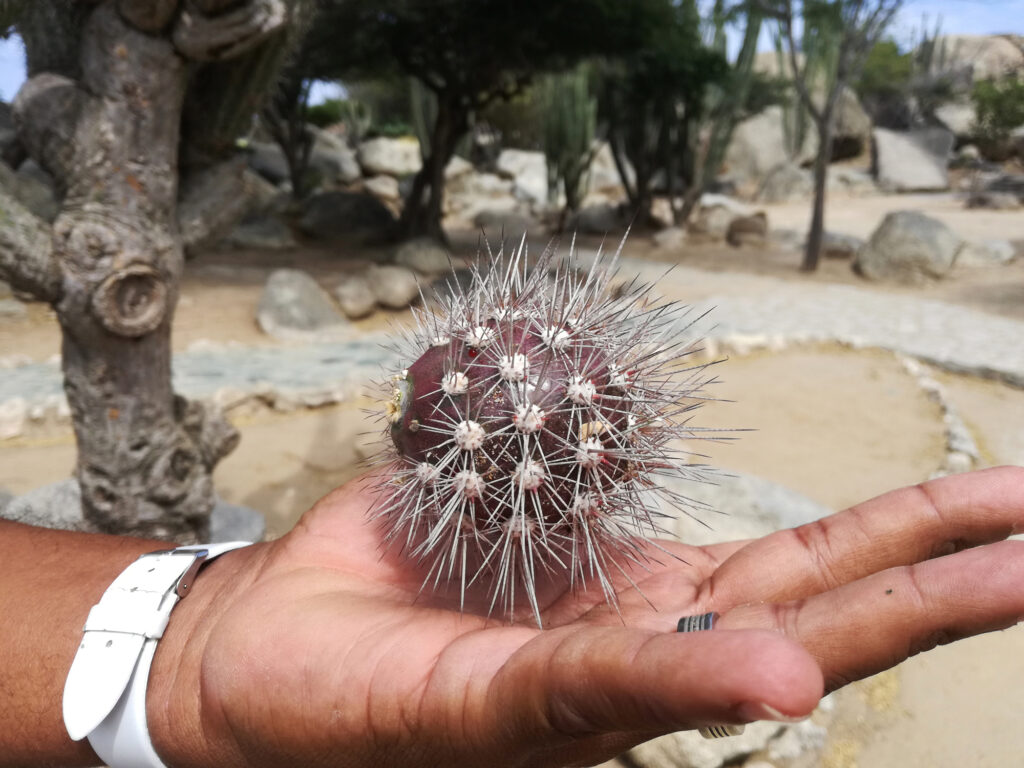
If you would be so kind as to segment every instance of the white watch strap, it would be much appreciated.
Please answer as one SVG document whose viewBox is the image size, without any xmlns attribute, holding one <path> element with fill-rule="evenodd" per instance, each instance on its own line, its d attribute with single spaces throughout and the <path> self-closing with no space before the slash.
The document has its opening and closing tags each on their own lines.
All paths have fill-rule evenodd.
<svg viewBox="0 0 1024 768">
<path fill-rule="evenodd" d="M 64 688 L 63 711 L 65 724 L 72 739 L 79 740 L 87 736 L 94 750 L 111 768 L 166 768 L 152 747 L 146 723 L 146 687 L 157 642 L 162 636 L 173 608 L 188 592 L 202 564 L 228 551 L 246 546 L 251 542 L 230 542 L 212 545 L 191 546 L 143 555 L 118 576 L 90 612 L 85 624 L 82 642 L 73 662 Z"/>
</svg>

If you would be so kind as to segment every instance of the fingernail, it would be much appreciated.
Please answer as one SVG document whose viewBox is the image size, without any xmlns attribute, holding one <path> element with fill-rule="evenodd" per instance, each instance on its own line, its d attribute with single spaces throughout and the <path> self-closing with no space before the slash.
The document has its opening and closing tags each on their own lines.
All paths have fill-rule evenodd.
<svg viewBox="0 0 1024 768">
<path fill-rule="evenodd" d="M 794 717 L 786 715 L 778 710 L 763 702 L 747 702 L 739 706 L 738 712 L 741 718 L 750 721 L 757 721 L 764 720 L 788 723 L 796 723 L 807 719 L 809 716 Z"/>
</svg>

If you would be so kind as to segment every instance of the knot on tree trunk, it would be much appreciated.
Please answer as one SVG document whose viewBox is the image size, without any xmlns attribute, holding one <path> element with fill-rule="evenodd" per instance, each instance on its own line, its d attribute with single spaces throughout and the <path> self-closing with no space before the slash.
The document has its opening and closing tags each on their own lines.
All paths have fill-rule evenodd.
<svg viewBox="0 0 1024 768">
<path fill-rule="evenodd" d="M 167 313 L 169 291 L 163 276 L 153 268 L 144 264 L 134 264 L 118 270 L 104 278 L 93 292 L 91 302 L 92 312 L 97 321 L 107 330 L 117 335 L 132 338 L 142 336 L 158 328 Z"/>
</svg>

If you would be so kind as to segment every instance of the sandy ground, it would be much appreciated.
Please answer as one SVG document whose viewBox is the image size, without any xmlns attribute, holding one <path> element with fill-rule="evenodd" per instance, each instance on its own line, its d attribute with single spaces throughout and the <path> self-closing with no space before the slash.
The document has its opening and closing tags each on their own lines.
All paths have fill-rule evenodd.
<svg viewBox="0 0 1024 768">
<path fill-rule="evenodd" d="M 894 358 L 886 353 L 822 346 L 746 356 L 721 363 L 714 372 L 721 378 L 699 420 L 702 425 L 748 429 L 731 442 L 706 445 L 713 464 L 754 473 L 796 489 L 835 509 L 926 477 L 941 463 L 943 452 L 941 414 Z M 1019 764 L 1024 751 L 1024 731 L 1010 722 L 1024 675 L 1024 630 L 1017 629 L 957 644 L 909 661 L 893 671 L 852 686 L 840 699 L 838 721 L 831 734 L 824 765 L 834 768 L 954 768 Z M 283 415 L 251 407 L 231 414 L 242 435 L 241 445 L 216 471 L 217 490 L 228 501 L 249 505 L 267 514 L 269 535 L 281 536 L 313 501 L 357 473 L 377 428 L 362 409 L 377 407 L 371 402 L 358 402 Z M 188 268 L 174 330 L 174 349 L 181 352 L 200 339 L 272 345 L 257 329 L 252 318 L 268 269 L 282 264 L 278 254 L 211 254 Z M 1024 391 L 977 379 L 938 373 L 953 402 L 978 437 L 985 464 L 1024 463 Z M 783 276 L 787 279 L 862 284 L 843 263 L 826 263 L 817 275 L 798 275 L 793 254 L 707 247 L 654 256 L 707 270 L 701 285 L 673 286 L 669 298 L 692 299 L 722 291 L 735 270 Z M 17 493 L 68 476 L 74 464 L 74 444 L 69 430 L 50 428 L 0 443 L 0 486 Z M 997 314 L 1024 317 L 1024 262 L 998 271 L 983 270 L 922 289 L 883 289 L 957 302 Z M 17 354 L 41 361 L 59 352 L 59 333 L 50 310 L 33 304 L 26 319 L 0 322 L 0 356 Z M 922 201 L 945 216 L 965 236 L 1024 238 L 1024 216 L 972 213 L 968 219 L 939 199 Z M 328 289 L 363 259 L 378 260 L 382 252 L 340 253 L 304 250 L 286 259 L 314 273 Z M 917 197 L 900 197 L 898 207 L 884 198 L 862 199 L 857 215 L 833 205 L 829 228 L 866 235 L 886 209 L 909 206 Z M 776 205 L 768 211 L 773 227 L 796 227 L 807 209 Z M 372 331 L 406 317 L 403 313 L 379 313 L 356 328 Z M 627 253 L 650 256 L 649 245 L 639 239 L 627 245 Z"/>
</svg>

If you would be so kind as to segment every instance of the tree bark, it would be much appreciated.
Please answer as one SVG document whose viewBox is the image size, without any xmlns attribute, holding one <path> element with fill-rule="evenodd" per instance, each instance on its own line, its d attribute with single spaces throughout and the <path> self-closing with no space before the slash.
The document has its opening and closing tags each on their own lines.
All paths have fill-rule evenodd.
<svg viewBox="0 0 1024 768">
<path fill-rule="evenodd" d="M 447 246 L 448 241 L 442 225 L 445 168 L 452 157 L 459 140 L 468 131 L 469 117 L 467 109 L 440 94 L 438 100 L 437 116 L 432 130 L 429 154 L 424 159 L 423 166 L 414 178 L 411 190 L 405 202 L 400 225 L 402 236 L 408 238 L 427 236 Z"/>
<path fill-rule="evenodd" d="M 814 167 L 814 203 L 801 271 L 815 271 L 818 267 L 824 236 L 824 213 L 827 182 L 827 171 L 832 152 L 834 138 L 832 98 L 820 120 L 815 120 L 818 131 L 819 145 Z"/>
<path fill-rule="evenodd" d="M 278 0 L 256 0 L 251 29 L 244 28 L 242 9 L 231 5 L 231 35 L 222 19 L 191 18 L 186 29 L 179 17 L 172 34 L 150 34 L 168 26 L 176 4 L 105 0 L 91 12 L 74 47 L 79 51 L 80 80 L 45 73 L 29 79 L 14 102 L 20 138 L 32 156 L 58 179 L 66 192 L 48 247 L 41 247 L 45 231 L 2 198 L 0 205 L 7 217 L 0 242 L 0 272 L 54 305 L 62 330 L 62 365 L 78 448 L 76 474 L 81 487 L 84 515 L 102 530 L 185 541 L 206 539 L 214 500 L 211 474 L 216 463 L 237 444 L 238 434 L 219 413 L 174 394 L 171 383 L 171 327 L 183 264 L 183 243 L 178 208 L 179 144 L 187 80 L 186 63 L 176 44 L 209 61 L 249 49 L 266 36 Z M 211 170 L 206 186 L 222 183 L 232 169 Z"/>
</svg>

